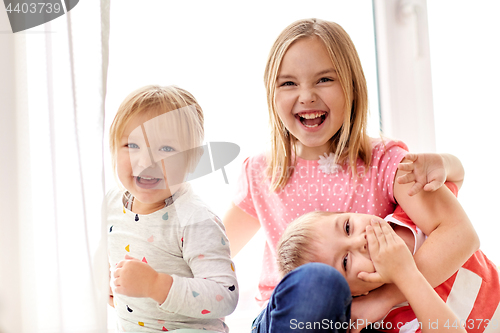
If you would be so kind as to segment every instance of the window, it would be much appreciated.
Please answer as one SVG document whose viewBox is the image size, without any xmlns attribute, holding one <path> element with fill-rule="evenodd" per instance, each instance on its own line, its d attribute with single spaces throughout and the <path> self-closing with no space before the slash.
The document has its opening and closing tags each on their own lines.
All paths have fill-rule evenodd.
<svg viewBox="0 0 500 333">
<path fill-rule="evenodd" d="M 452 153 L 461 159 L 466 173 L 464 184 L 459 194 L 459 199 L 475 228 L 481 241 L 481 249 L 495 264 L 500 265 L 500 252 L 498 248 L 498 236 L 500 232 L 500 219 L 494 210 L 500 200 L 500 195 L 496 189 L 500 187 L 500 178 L 496 176 L 500 163 L 498 130 L 500 117 L 500 108 L 497 97 L 500 90 L 500 83 L 497 79 L 500 75 L 500 45 L 497 40 L 500 26 L 496 13 L 500 12 L 500 3 L 486 0 L 474 2 L 474 7 L 468 1 L 428 1 L 428 9 L 435 123 L 436 127 L 436 146 L 438 151 Z"/>
<path fill-rule="evenodd" d="M 250 3 L 229 1 L 212 2 L 150 1 L 145 5 L 136 1 L 121 1 L 111 6 L 110 60 L 106 108 L 108 128 L 121 101 L 133 90 L 146 84 L 177 85 L 193 93 L 205 112 L 205 141 L 232 141 L 241 147 L 240 156 L 225 168 L 230 185 L 225 185 L 223 175 L 218 171 L 192 182 L 196 192 L 222 217 L 230 205 L 234 186 L 240 173 L 242 162 L 246 157 L 261 152 L 268 147 L 269 136 L 268 115 L 263 76 L 266 59 L 273 42 L 280 32 L 289 24 L 298 19 L 314 17 L 337 22 L 348 32 L 357 48 L 368 81 L 371 113 L 369 134 L 378 137 L 379 127 L 378 102 L 373 16 L 371 2 L 338 2 L 329 0 L 306 3 L 302 1 L 274 2 L 254 2 Z M 228 318 L 228 324 L 234 332 L 248 327 L 259 310 L 253 298 L 259 275 L 263 248 L 261 233 L 235 258 L 240 287 L 240 300 L 237 311 Z M 107 187 L 114 185 L 114 180 L 108 168 Z"/>
<path fill-rule="evenodd" d="M 382 128 L 387 135 L 401 139 L 407 143 L 411 151 L 419 152 L 432 151 L 452 153 L 462 161 L 466 172 L 464 184 L 459 194 L 459 200 L 475 228 L 481 241 L 481 248 L 494 263 L 500 264 L 500 253 L 497 248 L 500 218 L 486 209 L 496 205 L 500 198 L 496 190 L 500 182 L 494 171 L 500 162 L 500 157 L 496 153 L 499 141 L 497 135 L 499 107 L 496 97 L 500 84 L 496 78 L 500 75 L 498 33 L 500 26 L 493 13 L 499 13 L 500 3 L 485 0 L 472 4 L 466 1 L 393 1 L 375 0 L 381 99 Z"/>
</svg>

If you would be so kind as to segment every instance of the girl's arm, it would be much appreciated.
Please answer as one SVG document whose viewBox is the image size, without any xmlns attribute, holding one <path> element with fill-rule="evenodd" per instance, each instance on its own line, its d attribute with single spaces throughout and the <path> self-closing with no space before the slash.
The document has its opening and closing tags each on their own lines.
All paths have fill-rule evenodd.
<svg viewBox="0 0 500 333">
<path fill-rule="evenodd" d="M 405 158 L 405 161 L 398 165 L 398 169 L 402 171 L 409 171 L 406 174 L 397 178 L 397 183 L 404 184 L 415 182 L 407 194 L 411 196 L 423 189 L 425 191 L 434 191 L 443 185 L 445 181 L 450 181 L 455 183 L 460 188 L 463 183 L 465 171 L 459 159 L 453 155 L 449 154 L 440 154 L 430 153 L 414 154 L 408 153 Z"/>
<path fill-rule="evenodd" d="M 417 267 L 433 288 L 444 282 L 462 266 L 479 247 L 479 239 L 469 219 L 457 199 L 449 189 L 443 186 L 433 192 L 421 191 L 411 197 L 408 193 L 413 184 L 401 184 L 394 182 L 394 197 L 405 212 L 410 218 L 428 237 L 414 257 Z M 371 292 L 368 296 L 357 298 L 353 303 L 353 311 L 359 319 L 365 316 L 373 321 L 381 319 L 393 306 L 405 301 L 405 297 L 394 284 L 387 284 Z M 405 171 L 397 170 L 396 178 L 405 175 Z"/>
<path fill-rule="evenodd" d="M 128 256 L 117 265 L 114 275 L 115 292 L 121 294 L 132 297 L 148 297 L 156 301 L 160 309 L 169 312 L 195 318 L 221 318 L 233 312 L 237 304 L 239 293 L 234 266 L 231 260 L 228 240 L 224 232 L 224 227 L 218 218 L 214 217 L 200 222 L 187 221 L 178 238 L 181 242 L 183 259 L 189 267 L 186 271 L 180 271 L 172 275 L 161 273 L 152 268 L 149 264 Z"/>
<path fill-rule="evenodd" d="M 422 333 L 428 333 L 433 332 L 437 333 L 450 331 L 457 332 L 466 333 L 465 329 L 456 324 L 460 321 L 434 290 L 417 268 L 414 262 L 412 255 L 404 242 L 385 221 L 380 222 L 373 220 L 371 225 L 366 228 L 368 247 L 370 255 L 377 272 L 371 274 L 373 281 L 385 283 L 394 283 L 401 291 L 408 301 L 418 320 L 421 325 Z"/>
<path fill-rule="evenodd" d="M 248 214 L 238 207 L 233 202 L 230 209 L 226 213 L 223 219 L 223 224 L 225 225 L 226 233 L 230 243 L 231 256 L 235 257 L 238 252 L 248 243 L 261 227 L 259 220 Z"/>
<path fill-rule="evenodd" d="M 434 288 L 444 282 L 462 266 L 479 247 L 479 239 L 468 217 L 455 196 L 447 187 L 443 186 L 433 192 L 420 192 L 412 197 L 407 194 L 411 184 L 394 184 L 394 197 L 402 208 L 410 218 L 428 237 L 422 246 L 414 256 L 415 261 L 420 270 Z M 403 175 L 404 171 L 398 171 L 396 177 Z"/>
<path fill-rule="evenodd" d="M 210 218 L 206 218 L 206 212 L 195 212 L 192 218 L 182 223 L 184 227 L 178 233 L 179 244 L 182 248 L 183 261 L 190 267 L 182 269 L 172 276 L 173 280 L 166 301 L 158 306 L 161 310 L 195 318 L 221 318 L 233 312 L 237 304 L 239 293 L 234 264 L 231 259 L 228 239 L 224 231 L 224 227 L 220 219 L 214 215 Z"/>
</svg>

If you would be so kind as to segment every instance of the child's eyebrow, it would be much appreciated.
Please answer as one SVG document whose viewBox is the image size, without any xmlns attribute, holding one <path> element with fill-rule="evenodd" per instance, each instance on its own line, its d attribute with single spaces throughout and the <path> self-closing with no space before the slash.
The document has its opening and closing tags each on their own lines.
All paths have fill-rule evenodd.
<svg viewBox="0 0 500 333">
<path fill-rule="evenodd" d="M 152 145 L 153 144 L 157 144 L 155 145 L 162 144 L 179 144 L 180 142 L 179 138 L 178 137 L 166 134 L 162 134 L 164 135 L 149 135 L 148 138 Z"/>
<path fill-rule="evenodd" d="M 319 76 L 327 74 L 337 74 L 337 70 L 333 68 L 329 68 L 327 69 L 326 69 L 316 73 L 315 76 Z M 283 75 L 278 75 L 277 80 L 290 79 L 294 79 L 296 78 L 292 75 L 288 74 L 281 74 Z"/>
<path fill-rule="evenodd" d="M 338 222 L 338 217 L 337 215 L 335 221 L 334 219 L 335 227 L 334 225 L 334 230 L 336 233 L 341 232 L 342 232 L 340 225 L 339 220 Z M 340 251 L 335 251 L 333 255 L 333 262 L 335 266 L 338 266 L 337 263 L 339 262 L 338 258 Z M 336 268 L 338 267 L 334 267 Z"/>
<path fill-rule="evenodd" d="M 296 78 L 292 75 L 284 74 L 286 75 L 279 75 L 277 78 L 277 80 L 288 79 L 292 79 Z"/>
<path fill-rule="evenodd" d="M 134 131 L 127 136 L 126 137 L 128 141 L 135 141 L 140 140 L 144 141 L 144 137 L 141 132 Z"/>
<path fill-rule="evenodd" d="M 337 74 L 337 73 L 336 69 L 332 68 L 328 68 L 330 69 L 326 69 L 321 71 L 316 74 L 316 76 L 320 76 L 326 74 L 331 74 L 329 73 Z"/>
</svg>

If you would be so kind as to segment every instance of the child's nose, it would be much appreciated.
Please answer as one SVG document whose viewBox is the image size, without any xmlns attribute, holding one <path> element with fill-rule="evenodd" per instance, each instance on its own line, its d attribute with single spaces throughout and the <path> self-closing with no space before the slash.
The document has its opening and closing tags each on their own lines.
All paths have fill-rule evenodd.
<svg viewBox="0 0 500 333">
<path fill-rule="evenodd" d="M 358 236 L 356 247 L 360 250 L 359 251 L 363 253 L 367 253 L 368 251 L 368 246 L 366 236 L 366 234 L 364 233 Z"/>
<path fill-rule="evenodd" d="M 299 100 L 301 104 L 307 104 L 314 103 L 317 99 L 317 98 L 316 94 L 312 88 L 306 87 L 304 88 L 302 88 L 300 92 Z"/>
<path fill-rule="evenodd" d="M 151 149 L 150 147 L 146 147 L 148 148 L 142 151 L 141 152 L 140 157 L 138 162 L 138 166 L 145 168 L 152 167 L 150 168 L 155 167 L 156 164 L 152 155 Z"/>
</svg>

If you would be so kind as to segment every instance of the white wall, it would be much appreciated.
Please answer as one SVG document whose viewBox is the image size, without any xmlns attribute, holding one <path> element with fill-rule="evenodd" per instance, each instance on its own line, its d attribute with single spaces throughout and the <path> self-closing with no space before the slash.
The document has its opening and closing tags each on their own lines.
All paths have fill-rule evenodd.
<svg viewBox="0 0 500 333">
<path fill-rule="evenodd" d="M 459 199 L 471 220 L 480 237 L 482 251 L 499 266 L 500 264 L 500 216 L 497 210 L 500 202 L 500 178 L 498 174 L 500 163 L 500 104 L 498 98 L 500 90 L 500 22 L 498 18 L 500 11 L 500 2 L 492 0 L 467 1 L 463 0 L 428 1 L 428 10 L 436 135 L 437 151 L 453 153 L 460 158 L 466 171 L 465 182 L 459 194 Z"/>
<path fill-rule="evenodd" d="M 500 162 L 497 152 L 500 141 L 497 136 L 500 107 L 497 100 L 500 83 L 497 78 L 500 74 L 500 44 L 499 40 L 500 26 L 496 16 L 500 11 L 500 2 L 491 0 L 472 1 L 462 0 L 425 1 L 375 0 L 376 15 L 379 81 L 381 94 L 382 127 L 386 135 L 404 140 L 412 152 L 447 152 L 458 156 L 463 163 L 466 172 L 465 183 L 459 194 L 459 200 L 468 214 L 481 240 L 481 248 L 496 264 L 500 264 L 500 249 L 497 244 L 500 227 L 500 218 L 487 208 L 495 207 L 500 197 L 495 189 L 500 185 L 500 181 L 493 171 Z"/>
</svg>

